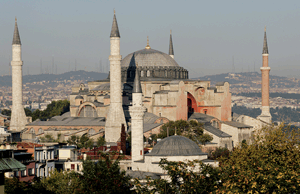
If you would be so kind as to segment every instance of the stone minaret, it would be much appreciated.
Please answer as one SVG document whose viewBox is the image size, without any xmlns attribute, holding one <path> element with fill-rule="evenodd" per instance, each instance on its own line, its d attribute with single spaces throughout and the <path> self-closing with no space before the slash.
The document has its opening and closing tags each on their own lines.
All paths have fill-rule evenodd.
<svg viewBox="0 0 300 194">
<path fill-rule="evenodd" d="M 174 53 L 172 39 L 172 32 L 170 29 L 170 39 L 169 48 L 169 52 L 170 58 L 171 56 L 174 60 Z"/>
<path fill-rule="evenodd" d="M 124 114 L 122 106 L 122 98 L 121 93 L 122 95 L 121 80 L 121 61 L 122 57 L 120 54 L 120 35 L 118 27 L 115 12 L 114 15 L 113 22 L 110 37 L 110 54 L 109 58 L 110 62 L 110 105 L 106 121 L 105 128 L 105 138 L 106 142 L 116 142 L 120 139 L 121 127 L 123 123 L 126 128 L 126 123 Z"/>
<path fill-rule="evenodd" d="M 134 167 L 134 161 L 143 160 L 144 158 L 144 154 L 143 133 L 143 127 L 144 121 L 143 119 L 146 109 L 143 105 L 142 100 L 142 91 L 140 82 L 139 71 L 137 66 L 136 69 L 132 95 L 132 106 L 129 107 L 129 111 L 131 116 L 131 143 L 132 151 L 131 149 L 132 157 L 132 164 L 133 170 L 137 170 Z"/>
<path fill-rule="evenodd" d="M 264 40 L 262 56 L 262 67 L 260 68 L 262 77 L 262 84 L 261 82 L 262 88 L 262 106 L 261 108 L 262 112 L 260 116 L 258 116 L 259 119 L 264 121 L 268 123 L 271 123 L 271 119 L 272 119 L 270 112 L 269 101 L 269 76 L 270 68 L 268 65 L 268 55 L 269 57 L 268 49 L 266 32 L 266 28 L 265 27 L 264 34 Z"/>
<path fill-rule="evenodd" d="M 10 126 L 10 130 L 19 131 L 20 131 L 25 128 L 25 126 L 27 123 L 26 117 L 24 109 L 22 102 L 23 101 L 22 94 L 22 67 L 23 63 L 21 57 L 21 42 L 18 29 L 17 23 L 17 19 L 15 19 L 15 26 L 13 39 L 12 46 L 12 59 L 11 63 L 12 73 L 12 109 Z"/>
</svg>

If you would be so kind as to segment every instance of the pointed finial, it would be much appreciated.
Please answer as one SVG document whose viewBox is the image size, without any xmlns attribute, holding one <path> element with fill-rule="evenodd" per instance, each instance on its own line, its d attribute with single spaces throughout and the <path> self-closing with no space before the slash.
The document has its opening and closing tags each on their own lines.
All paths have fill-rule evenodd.
<svg viewBox="0 0 300 194">
<path fill-rule="evenodd" d="M 151 48 L 149 45 L 149 36 L 147 36 L 147 46 L 144 48 L 148 49 L 152 49 Z"/>
<path fill-rule="evenodd" d="M 15 26 L 13 38 L 12 44 L 22 45 L 21 44 L 21 42 L 19 33 L 17 23 L 17 19 L 15 16 Z"/>
<path fill-rule="evenodd" d="M 169 56 L 170 54 L 173 59 L 174 57 L 174 52 L 172 40 L 172 30 L 170 30 L 170 36 L 169 49 Z"/>
<path fill-rule="evenodd" d="M 266 31 L 266 27 L 265 25 L 264 32 L 264 37 L 263 50 L 262 54 L 268 54 L 268 50 L 267 39 Z"/>
<path fill-rule="evenodd" d="M 134 80 L 132 93 L 142 93 L 141 85 L 140 81 L 140 77 L 138 67 L 138 63 L 136 63 L 135 76 Z"/>
<path fill-rule="evenodd" d="M 175 129 L 175 136 L 177 136 L 176 126 Z"/>
<path fill-rule="evenodd" d="M 110 37 L 119 37 L 120 39 L 120 35 L 119 31 L 116 17 L 115 13 L 115 9 L 114 12 L 114 14 L 112 27 Z"/>
</svg>

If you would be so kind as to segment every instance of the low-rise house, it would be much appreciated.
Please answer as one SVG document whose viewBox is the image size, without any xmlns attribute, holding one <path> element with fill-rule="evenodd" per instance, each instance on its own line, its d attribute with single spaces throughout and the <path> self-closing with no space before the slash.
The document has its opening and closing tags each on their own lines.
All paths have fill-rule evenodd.
<svg viewBox="0 0 300 194">
<path fill-rule="evenodd" d="M 14 150 L 14 158 L 25 166 L 26 166 L 26 169 L 19 171 L 15 171 L 14 173 L 10 173 L 7 175 L 5 176 L 10 177 L 15 177 L 19 179 L 21 181 L 31 181 L 35 176 L 35 162 L 33 158 L 31 153 L 28 153 L 26 149 L 22 149 L 24 150 Z"/>
<path fill-rule="evenodd" d="M 9 149 L 1 149 L 0 152 L 0 193 L 5 193 L 4 184 L 5 186 L 5 179 L 4 177 L 6 172 L 21 171 L 22 171 L 26 170 L 26 166 L 25 166 L 21 163 L 12 157 L 14 157 L 14 155 L 13 150 Z"/>
<path fill-rule="evenodd" d="M 55 166 L 54 155 L 54 147 L 52 146 L 44 146 L 42 147 L 38 147 L 34 149 L 34 156 L 36 163 L 35 170 L 36 168 L 36 176 L 39 177 L 48 177 L 50 172 L 50 171 L 54 170 Z"/>
<path fill-rule="evenodd" d="M 61 148 L 57 149 L 58 153 L 58 160 L 56 160 L 55 164 L 55 168 L 58 170 L 70 170 L 81 171 L 82 169 L 82 162 L 78 160 L 78 155 L 76 146 L 64 146 Z"/>
</svg>

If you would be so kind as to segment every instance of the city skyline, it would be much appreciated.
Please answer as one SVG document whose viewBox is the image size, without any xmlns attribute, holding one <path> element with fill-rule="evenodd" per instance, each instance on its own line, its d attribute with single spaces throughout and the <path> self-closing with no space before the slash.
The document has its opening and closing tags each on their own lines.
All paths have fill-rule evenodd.
<svg viewBox="0 0 300 194">
<path fill-rule="evenodd" d="M 270 58 L 271 75 L 277 75 L 300 78 L 297 72 L 300 59 L 297 55 L 297 33 L 300 29 L 295 24 L 299 15 L 298 10 L 300 3 L 296 1 L 285 4 L 278 1 L 258 1 L 246 2 L 226 1 L 205 2 L 191 1 L 189 3 L 177 1 L 167 1 L 163 2 L 153 1 L 147 3 L 130 1 L 124 2 L 111 1 L 105 2 L 89 1 L 85 2 L 77 1 L 55 1 L 47 2 L 25 1 L 3 1 L 0 10 L 0 15 L 3 19 L 1 24 L 2 34 L 0 38 L 0 63 L 3 70 L 2 74 L 9 74 L 9 64 L 11 60 L 11 45 L 15 15 L 18 19 L 18 23 L 23 50 L 24 74 L 38 74 L 46 70 L 60 73 L 75 69 L 79 70 L 96 71 L 100 66 L 100 59 L 103 67 L 107 67 L 109 52 L 109 36 L 113 14 L 113 9 L 115 8 L 121 36 L 121 54 L 123 58 L 134 51 L 145 48 L 149 36 L 151 48 L 168 53 L 169 39 L 169 31 L 172 30 L 175 58 L 179 65 L 189 70 L 190 78 L 219 73 L 234 72 L 259 71 L 262 61 L 261 57 L 264 27 L 267 26 L 267 30 Z M 41 71 L 41 62 L 43 67 Z"/>
</svg>

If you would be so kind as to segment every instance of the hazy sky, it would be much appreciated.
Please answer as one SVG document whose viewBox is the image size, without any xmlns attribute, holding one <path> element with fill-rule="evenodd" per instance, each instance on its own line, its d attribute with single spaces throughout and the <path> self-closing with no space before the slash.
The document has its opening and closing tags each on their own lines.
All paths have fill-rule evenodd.
<svg viewBox="0 0 300 194">
<path fill-rule="evenodd" d="M 0 0 L 0 56 L 1 74 L 8 74 L 11 57 L 11 48 L 14 26 L 14 18 L 17 17 L 22 44 L 22 55 L 24 63 L 24 74 L 40 74 L 40 61 L 42 61 L 44 72 L 47 67 L 51 71 L 52 57 L 57 67 L 57 72 L 63 72 L 74 69 L 76 59 L 78 69 L 85 69 L 89 71 L 95 71 L 101 59 L 103 65 L 108 64 L 109 49 L 109 39 L 113 16 L 113 11 L 115 7 L 121 38 L 121 53 L 123 58 L 128 54 L 145 47 L 148 35 L 150 39 L 150 46 L 154 49 L 168 53 L 169 39 L 169 32 L 172 28 L 175 59 L 179 65 L 189 70 L 191 78 L 211 74 L 231 72 L 233 68 L 233 55 L 235 72 L 248 71 L 258 71 L 261 65 L 264 27 L 266 24 L 267 30 L 269 53 L 269 65 L 271 69 L 271 74 L 278 75 L 300 77 L 299 33 L 300 0 L 281 1 L 277 0 L 255 0 L 181 1 L 174 0 L 164 1 L 121 1 L 87 0 L 83 1 L 75 0 L 53 0 L 45 1 L 22 0 L 18 1 L 10 0 Z"/>
</svg>

